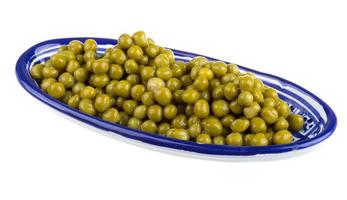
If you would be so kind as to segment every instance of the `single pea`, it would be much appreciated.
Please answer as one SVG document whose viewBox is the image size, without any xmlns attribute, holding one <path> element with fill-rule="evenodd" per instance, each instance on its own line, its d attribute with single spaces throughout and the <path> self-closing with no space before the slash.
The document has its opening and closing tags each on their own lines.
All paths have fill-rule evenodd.
<svg viewBox="0 0 347 200">
<path fill-rule="evenodd" d="M 265 98 L 263 102 L 261 103 L 262 105 L 262 107 L 275 107 L 276 103 L 275 99 L 271 98 Z"/>
<path fill-rule="evenodd" d="M 200 77 L 200 76 L 195 79 L 193 84 L 194 88 L 198 90 L 199 91 L 203 91 L 208 89 L 209 84 L 209 80 L 205 77 Z"/>
<path fill-rule="evenodd" d="M 195 124 L 190 125 L 188 129 L 189 135 L 191 138 L 195 139 L 201 132 L 201 125 L 199 123 L 195 123 Z"/>
<path fill-rule="evenodd" d="M 105 89 L 105 93 L 109 95 L 111 96 L 109 97 L 115 97 L 116 95 L 116 86 L 118 83 L 118 81 L 116 80 L 112 80 L 106 85 Z"/>
<path fill-rule="evenodd" d="M 61 54 L 66 57 L 67 63 L 69 61 L 76 60 L 76 56 L 75 55 L 72 51 L 66 50 L 64 51 L 62 51 Z"/>
<path fill-rule="evenodd" d="M 56 54 L 52 55 L 50 59 L 52 63 L 53 66 L 58 70 L 64 70 L 66 66 L 67 62 L 67 60 L 65 56 L 61 54 Z"/>
<path fill-rule="evenodd" d="M 80 94 L 76 94 L 71 97 L 69 99 L 67 103 L 70 107 L 77 108 L 78 108 L 79 103 L 81 99 L 79 95 Z"/>
<path fill-rule="evenodd" d="M 216 145 L 225 145 L 226 144 L 226 140 L 225 137 L 221 136 L 218 136 L 213 138 L 212 143 Z"/>
<path fill-rule="evenodd" d="M 223 84 L 221 83 L 220 79 L 216 78 L 215 78 L 211 80 L 210 83 L 210 88 L 208 89 L 212 89 L 212 90 L 218 86 Z"/>
<path fill-rule="evenodd" d="M 269 88 L 265 90 L 265 95 L 264 93 L 265 98 L 269 98 L 278 99 L 279 98 L 276 90 L 272 88 Z"/>
<path fill-rule="evenodd" d="M 199 134 L 196 138 L 196 142 L 199 144 L 210 144 L 212 143 L 211 138 L 212 137 L 208 134 L 204 133 L 203 134 Z"/>
<path fill-rule="evenodd" d="M 168 56 L 164 54 L 160 54 L 154 58 L 154 66 L 158 67 L 156 68 L 165 67 L 169 67 L 170 65 L 170 61 L 168 57 L 166 57 Z"/>
<path fill-rule="evenodd" d="M 161 105 L 164 106 L 170 104 L 172 98 L 172 94 L 170 90 L 169 89 L 165 87 L 162 87 L 154 91 L 154 97 L 157 102 Z"/>
<path fill-rule="evenodd" d="M 146 91 L 145 86 L 144 86 L 141 84 L 138 84 L 134 85 L 131 89 L 131 96 L 134 100 L 141 101 L 142 96 L 145 92 Z"/>
<path fill-rule="evenodd" d="M 134 43 L 132 37 L 128 34 L 121 34 L 118 39 L 118 43 L 119 47 L 123 49 L 127 49 L 133 45 Z"/>
<path fill-rule="evenodd" d="M 235 100 L 238 96 L 239 94 L 239 90 L 238 86 L 233 83 L 227 83 L 224 88 L 224 95 L 227 100 L 231 101 Z"/>
<path fill-rule="evenodd" d="M 237 132 L 234 132 L 232 133 L 228 135 L 227 135 L 226 139 L 226 143 L 229 145 L 234 146 L 243 146 L 243 138 L 242 134 L 241 134 Z"/>
<path fill-rule="evenodd" d="M 261 118 L 263 118 L 267 124 L 273 124 L 277 121 L 278 117 L 278 112 L 272 107 L 266 106 L 261 109 L 260 114 Z"/>
<path fill-rule="evenodd" d="M 130 117 L 127 123 L 127 126 L 130 128 L 135 129 L 139 129 L 142 123 L 142 120 L 135 117 L 131 117 L 131 119 Z"/>
<path fill-rule="evenodd" d="M 277 132 L 276 132 L 273 137 L 273 140 L 275 144 L 280 144 L 280 145 L 284 144 L 288 144 L 292 143 L 293 139 L 292 133 L 287 130 L 281 130 Z"/>
<path fill-rule="evenodd" d="M 159 52 L 162 54 L 164 54 L 168 57 L 170 65 L 171 64 L 173 64 L 175 60 L 174 55 L 172 51 L 173 50 L 167 49 L 165 49 Z"/>
<path fill-rule="evenodd" d="M 108 72 L 109 77 L 114 80 L 119 80 L 123 77 L 124 73 L 124 70 L 120 65 L 116 64 L 111 64 Z"/>
<path fill-rule="evenodd" d="M 213 63 L 211 67 L 211 69 L 214 73 L 215 74 L 220 77 L 221 76 L 225 75 L 226 74 L 228 69 L 227 70 L 227 66 L 224 62 L 220 61 L 217 61 Z"/>
<path fill-rule="evenodd" d="M 171 127 L 174 128 L 179 128 L 183 129 L 187 128 L 187 118 L 184 114 L 180 114 L 176 116 L 171 122 Z"/>
<path fill-rule="evenodd" d="M 111 53 L 110 57 L 112 61 L 116 64 L 121 65 L 123 65 L 127 59 L 127 55 L 123 52 L 124 51 L 118 48 L 113 48 L 111 52 Z"/>
<path fill-rule="evenodd" d="M 78 107 L 80 111 L 89 115 L 95 115 L 96 113 L 95 109 L 93 105 L 93 102 L 89 99 L 82 99 L 79 103 L 79 107 Z"/>
<path fill-rule="evenodd" d="M 155 102 L 154 95 L 152 91 L 147 91 L 149 92 L 146 92 L 142 95 L 141 100 L 142 103 L 147 106 L 153 105 Z"/>
<path fill-rule="evenodd" d="M 264 101 L 264 97 L 261 90 L 262 89 L 254 88 L 253 89 L 251 92 L 254 98 L 254 102 L 255 101 L 258 103 L 262 103 Z"/>
<path fill-rule="evenodd" d="M 76 69 L 73 74 L 74 77 L 76 81 L 84 83 L 88 78 L 89 74 L 87 70 L 85 68 L 79 67 L 81 68 Z"/>
<path fill-rule="evenodd" d="M 250 138 L 250 145 L 253 146 L 267 146 L 268 144 L 268 140 L 264 133 L 257 133 L 253 135 L 254 136 Z"/>
<path fill-rule="evenodd" d="M 145 119 L 147 115 L 147 106 L 145 105 L 140 105 L 136 107 L 133 112 L 133 116 L 139 119 Z"/>
<path fill-rule="evenodd" d="M 166 122 L 164 122 L 160 124 L 159 123 L 157 131 L 159 135 L 164 135 L 165 137 L 167 133 L 170 128 L 170 124 Z"/>
<path fill-rule="evenodd" d="M 96 74 L 92 76 L 91 83 L 94 87 L 99 88 L 103 88 L 108 84 L 110 80 L 109 76 L 105 74 L 99 75 Z"/>
<path fill-rule="evenodd" d="M 93 61 L 92 65 L 92 69 L 95 74 L 101 75 L 107 73 L 107 72 L 109 69 L 109 64 L 107 60 L 103 59 L 100 59 Z"/>
<path fill-rule="evenodd" d="M 149 67 L 147 66 L 142 68 L 140 73 L 141 75 L 142 80 L 146 81 L 153 77 L 154 77 L 155 73 L 155 69 L 153 67 Z"/>
<path fill-rule="evenodd" d="M 209 105 L 207 101 L 202 99 L 201 99 L 197 101 L 196 101 L 194 105 L 194 113 L 197 117 L 201 119 L 206 118 L 209 116 Z"/>
<path fill-rule="evenodd" d="M 200 99 L 206 100 L 208 103 L 211 99 L 211 95 L 209 91 L 205 90 L 206 91 L 202 91 L 200 94 Z"/>
<path fill-rule="evenodd" d="M 220 117 L 222 117 L 226 115 L 230 112 L 229 105 L 225 100 L 217 100 L 212 103 L 212 110 L 215 116 Z"/>
<path fill-rule="evenodd" d="M 128 58 L 132 59 L 137 60 L 137 61 L 141 59 L 144 54 L 143 51 L 140 46 L 136 45 L 131 46 L 127 51 L 127 54 Z"/>
<path fill-rule="evenodd" d="M 166 105 L 163 110 L 163 114 L 165 118 L 170 120 L 175 118 L 177 114 L 178 110 L 177 112 L 177 108 L 175 105 L 171 104 L 168 104 L 170 105 Z"/>
<path fill-rule="evenodd" d="M 141 77 L 137 74 L 131 74 L 127 76 L 126 79 L 131 85 L 133 85 L 140 84 L 141 82 Z"/>
<path fill-rule="evenodd" d="M 139 67 L 137 63 L 134 59 L 129 59 L 125 62 L 124 66 L 124 69 L 127 74 L 133 74 L 138 73 L 139 69 Z"/>
<path fill-rule="evenodd" d="M 84 48 L 82 43 L 80 41 L 76 40 L 73 40 L 69 42 L 68 46 L 68 50 L 73 52 L 75 55 L 80 54 L 82 53 L 84 49 L 82 48 Z"/>
<path fill-rule="evenodd" d="M 61 97 L 61 101 L 66 104 L 67 104 L 69 99 L 71 98 L 73 94 L 70 90 L 66 90 L 65 94 Z"/>
<path fill-rule="evenodd" d="M 152 105 L 148 107 L 147 112 L 147 116 L 151 121 L 156 122 L 156 123 L 161 121 L 162 119 L 163 114 L 162 113 L 162 107 L 158 105 Z"/>
<path fill-rule="evenodd" d="M 64 96 L 65 92 L 66 92 L 65 89 L 64 85 L 61 83 L 57 82 L 52 84 L 47 88 L 47 90 L 48 94 L 53 97 L 57 99 L 63 96 Z"/>
<path fill-rule="evenodd" d="M 120 122 L 121 118 L 121 117 L 117 109 L 115 108 L 108 108 L 102 115 L 102 119 L 110 122 L 116 123 Z"/>
<path fill-rule="evenodd" d="M 243 142 L 245 145 L 246 146 L 250 146 L 251 144 L 251 140 L 254 135 L 255 134 L 246 134 L 245 136 L 244 134 Z"/>
<path fill-rule="evenodd" d="M 157 131 L 157 127 L 156 123 L 150 120 L 147 120 L 145 121 L 141 124 L 140 129 L 145 132 L 151 133 L 155 133 Z"/>
<path fill-rule="evenodd" d="M 202 66 L 207 63 L 208 63 L 208 59 L 204 57 L 200 56 L 197 56 L 195 57 L 188 62 L 188 66 L 186 66 L 190 69 L 194 67 L 195 66 Z"/>
<path fill-rule="evenodd" d="M 59 73 L 59 71 L 55 68 L 52 66 L 44 66 L 42 69 L 42 74 L 43 78 L 54 78 L 54 79 L 58 77 Z"/>
<path fill-rule="evenodd" d="M 304 119 L 301 115 L 297 114 L 292 114 L 288 116 L 289 127 L 289 131 L 290 130 L 294 132 L 300 131 L 303 128 L 304 124 Z"/>
<path fill-rule="evenodd" d="M 194 104 L 200 97 L 200 95 L 198 91 L 194 89 L 187 89 L 189 90 L 185 90 L 182 94 L 182 98 L 183 102 L 187 103 L 188 104 Z"/>
<path fill-rule="evenodd" d="M 223 126 L 221 122 L 220 123 L 219 119 L 215 118 L 207 118 L 206 121 L 206 123 L 203 128 L 204 128 L 204 131 L 211 136 L 217 136 L 221 135 L 223 130 Z"/>
<path fill-rule="evenodd" d="M 283 101 L 280 101 L 276 106 L 275 108 L 278 113 L 278 115 L 282 117 L 287 118 L 291 112 L 291 111 L 287 103 Z"/>
<path fill-rule="evenodd" d="M 168 67 L 161 67 L 157 69 L 156 72 L 157 77 L 160 78 L 165 81 L 169 80 L 173 75 L 172 70 Z"/>
<path fill-rule="evenodd" d="M 214 74 L 212 70 L 207 68 L 201 68 L 200 70 L 199 68 L 198 75 L 199 76 L 204 77 L 208 79 L 208 80 L 212 80 L 214 76 Z"/>
<path fill-rule="evenodd" d="M 139 32 L 135 32 L 133 35 L 133 37 L 132 37 L 136 45 L 139 45 L 141 47 L 146 47 L 148 46 L 148 42 L 145 32 L 141 31 L 137 31 Z"/>
<path fill-rule="evenodd" d="M 145 51 L 146 55 L 150 58 L 154 58 L 158 55 L 159 51 L 159 49 L 157 45 L 153 44 L 149 44 L 145 49 Z"/>
<path fill-rule="evenodd" d="M 80 65 L 84 65 L 85 64 L 84 55 L 80 54 L 76 55 L 76 60 Z"/>
<path fill-rule="evenodd" d="M 94 88 L 90 86 L 88 86 L 84 87 L 83 89 L 81 89 L 80 93 L 80 97 L 83 99 L 94 99 L 96 95 L 96 91 L 95 88 Z"/>
<path fill-rule="evenodd" d="M 186 65 L 182 64 L 184 65 L 179 64 L 179 61 L 175 61 L 175 62 L 172 66 L 171 64 L 171 69 L 173 73 L 173 77 L 178 78 L 182 77 L 185 72 L 184 67 Z"/>
<path fill-rule="evenodd" d="M 131 83 L 130 85 L 129 81 L 125 80 L 120 80 L 117 84 L 115 88 L 116 88 L 116 95 L 119 96 L 126 98 L 128 98 L 130 96 L 131 88 Z"/>
<path fill-rule="evenodd" d="M 120 96 L 116 98 L 115 101 L 114 107 L 118 109 L 118 110 L 122 110 L 123 108 L 123 106 L 125 99 L 124 97 L 120 97 Z"/>
<path fill-rule="evenodd" d="M 59 79 L 59 82 L 63 84 L 65 87 L 66 88 L 70 88 L 75 84 L 75 80 L 73 76 L 74 75 L 69 74 L 71 73 L 65 72 L 64 73 L 60 75 L 58 81 Z"/>
<path fill-rule="evenodd" d="M 162 79 L 155 77 L 151 78 L 147 81 L 147 90 L 155 92 L 153 91 L 155 91 L 165 86 L 165 82 Z"/>
<path fill-rule="evenodd" d="M 53 78 L 44 78 L 46 79 L 42 79 L 44 80 L 42 81 L 40 86 L 43 91 L 46 92 L 47 92 L 47 89 L 54 83 L 56 83 L 56 80 Z"/>
<path fill-rule="evenodd" d="M 248 91 L 241 91 L 241 92 L 238 97 L 237 101 L 239 105 L 244 106 L 251 106 L 253 102 L 253 95 Z"/>
<path fill-rule="evenodd" d="M 267 127 L 266 123 L 263 119 L 259 117 L 256 117 L 252 119 L 250 123 L 250 129 L 252 133 L 265 133 L 267 131 Z"/>
<path fill-rule="evenodd" d="M 172 136 L 173 138 L 187 141 L 190 139 L 188 131 L 184 129 L 178 128 L 176 129 L 172 132 Z"/>
<path fill-rule="evenodd" d="M 252 91 L 254 86 L 254 78 L 250 76 L 246 75 L 239 77 L 239 86 L 242 91 Z"/>
<path fill-rule="evenodd" d="M 134 100 L 125 100 L 123 104 L 123 111 L 128 115 L 132 116 L 135 109 L 138 105 L 138 103 Z"/>
<path fill-rule="evenodd" d="M 97 57 L 97 53 L 95 51 L 91 50 L 90 50 L 86 52 L 85 52 L 83 56 L 85 62 L 92 61 L 96 59 Z"/>
<path fill-rule="evenodd" d="M 249 120 L 245 119 L 238 119 L 234 120 L 231 124 L 230 129 L 234 132 L 242 133 L 243 132 L 247 130 L 250 125 L 250 124 Z"/>
<path fill-rule="evenodd" d="M 277 121 L 274 125 L 274 129 L 275 131 L 286 130 L 289 128 L 289 124 L 287 120 L 283 117 L 279 117 Z"/>
<path fill-rule="evenodd" d="M 224 97 L 224 87 L 226 86 L 222 85 L 218 85 L 220 86 L 216 86 L 212 91 L 212 95 L 213 99 L 217 100 L 218 99 L 223 99 Z"/>
<path fill-rule="evenodd" d="M 42 71 L 44 67 L 44 65 L 42 64 L 37 64 L 33 66 L 30 70 L 30 74 L 34 79 L 39 80 L 43 79 Z"/>
<path fill-rule="evenodd" d="M 182 86 L 180 80 L 179 80 L 176 78 L 170 78 L 168 81 L 167 79 L 166 86 L 169 90 L 170 89 L 171 92 L 175 92 L 177 90 L 181 89 Z"/>
<path fill-rule="evenodd" d="M 233 63 L 227 65 L 228 69 L 228 72 L 231 73 L 236 74 L 234 75 L 239 75 L 240 73 L 239 67 L 235 64 L 231 64 Z"/>
<path fill-rule="evenodd" d="M 100 94 L 96 96 L 94 103 L 95 110 L 99 112 L 103 112 L 107 110 L 107 109 L 111 107 L 111 99 L 109 95 L 105 94 Z"/>
<path fill-rule="evenodd" d="M 95 40 L 91 39 L 87 39 L 86 41 L 85 39 L 84 46 L 84 52 L 91 51 L 89 50 L 93 51 L 96 51 L 97 49 L 97 42 Z"/>
</svg>

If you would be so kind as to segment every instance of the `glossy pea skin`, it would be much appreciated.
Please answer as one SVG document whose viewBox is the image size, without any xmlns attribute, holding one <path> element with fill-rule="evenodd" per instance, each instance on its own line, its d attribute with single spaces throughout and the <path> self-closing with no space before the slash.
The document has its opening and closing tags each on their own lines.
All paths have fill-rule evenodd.
<svg viewBox="0 0 347 200">
<path fill-rule="evenodd" d="M 276 144 L 288 144 L 292 143 L 293 139 L 292 133 L 287 130 L 281 130 L 277 132 L 276 132 L 273 137 L 273 142 Z"/>
<path fill-rule="evenodd" d="M 266 123 L 263 119 L 259 117 L 257 117 L 253 118 L 250 122 L 250 129 L 252 133 L 265 133 L 267 131 L 267 127 Z"/>
<path fill-rule="evenodd" d="M 200 94 L 197 90 L 193 89 L 188 89 L 183 92 L 181 97 L 182 97 L 183 102 L 187 103 L 188 104 L 193 104 L 200 98 Z"/>
<path fill-rule="evenodd" d="M 212 143 L 211 136 L 209 134 L 203 133 L 205 134 L 199 134 L 196 138 L 196 142 L 199 144 L 210 144 Z"/>
<path fill-rule="evenodd" d="M 151 91 L 155 91 L 165 86 L 165 82 L 161 79 L 156 77 L 152 77 L 154 78 L 150 78 L 147 82 L 147 90 Z"/>
<path fill-rule="evenodd" d="M 213 138 L 212 143 L 216 145 L 225 145 L 226 144 L 226 140 L 225 137 L 221 136 L 217 136 Z"/>
<path fill-rule="evenodd" d="M 52 55 L 50 59 L 52 63 L 53 67 L 54 67 L 58 70 L 64 70 L 66 66 L 67 62 L 67 60 L 65 56 L 61 54 L 55 54 L 53 55 Z"/>
<path fill-rule="evenodd" d="M 289 131 L 290 130 L 294 132 L 300 131 L 303 128 L 304 124 L 304 118 L 300 115 L 296 114 L 292 114 L 288 116 L 289 127 Z"/>
<path fill-rule="evenodd" d="M 173 128 L 177 128 L 186 129 L 188 124 L 187 123 L 187 118 L 184 114 L 180 114 L 176 116 L 171 122 L 171 127 Z"/>
<path fill-rule="evenodd" d="M 117 109 L 115 108 L 109 108 L 102 114 L 102 118 L 103 120 L 115 123 L 118 123 L 121 119 L 121 117 Z"/>
<path fill-rule="evenodd" d="M 264 133 L 257 133 L 253 135 L 250 139 L 250 145 L 253 146 L 267 146 L 268 144 L 268 140 Z"/>
<path fill-rule="evenodd" d="M 282 101 L 280 101 L 276 106 L 275 108 L 278 113 L 279 116 L 282 117 L 286 118 L 290 115 L 288 114 L 291 114 L 291 111 L 287 103 Z"/>
<path fill-rule="evenodd" d="M 95 110 L 99 112 L 103 112 L 107 110 L 107 109 L 111 107 L 111 99 L 109 95 L 105 94 L 100 94 L 96 96 L 94 103 Z"/>
<path fill-rule="evenodd" d="M 197 101 L 196 101 L 194 105 L 194 115 L 201 119 L 206 118 L 208 117 L 210 113 L 209 110 L 209 105 L 207 101 L 202 99 L 201 99 Z"/>
<path fill-rule="evenodd" d="M 145 132 L 151 133 L 155 133 L 156 132 L 158 128 L 155 122 L 154 122 L 150 120 L 147 120 L 145 121 L 141 124 L 140 129 Z"/>
<path fill-rule="evenodd" d="M 129 34 L 121 34 L 118 39 L 118 43 L 119 47 L 123 49 L 127 49 L 133 45 L 134 43 L 133 39 L 132 38 Z"/>
<path fill-rule="evenodd" d="M 161 67 L 157 69 L 156 73 L 157 77 L 165 81 L 169 80 L 173 75 L 172 70 L 168 67 Z"/>
<path fill-rule="evenodd" d="M 118 96 L 122 96 L 120 97 L 128 98 L 130 96 L 131 88 L 131 83 L 130 85 L 129 81 L 125 80 L 120 80 L 122 81 L 119 81 L 116 85 L 115 89 L 117 97 Z"/>
<path fill-rule="evenodd" d="M 226 144 L 233 146 L 243 146 L 243 138 L 242 134 L 235 132 L 232 133 L 228 135 L 227 134 L 226 140 Z"/>
<path fill-rule="evenodd" d="M 239 93 L 239 89 L 237 85 L 233 83 L 227 83 L 224 88 L 224 95 L 227 100 L 232 101 L 236 99 L 238 97 Z"/>
<path fill-rule="evenodd" d="M 229 106 L 228 102 L 227 102 L 224 100 L 217 100 L 212 103 L 212 110 L 214 115 L 218 117 L 222 117 L 228 114 L 230 110 L 229 111 Z"/>
<path fill-rule="evenodd" d="M 205 77 L 199 77 L 201 76 L 198 77 L 195 79 L 193 84 L 194 88 L 198 90 L 199 91 L 204 91 L 208 89 L 209 85 L 209 80 Z"/>
<path fill-rule="evenodd" d="M 156 122 L 156 123 L 161 121 L 163 116 L 163 114 L 162 107 L 158 105 L 152 105 L 148 107 L 147 111 L 147 115 L 148 119 L 149 119 L 154 122 Z"/>
<path fill-rule="evenodd" d="M 242 133 L 243 132 L 247 130 L 250 125 L 250 124 L 249 120 L 245 119 L 238 119 L 234 120 L 231 124 L 230 129 L 234 132 Z"/>
<path fill-rule="evenodd" d="M 96 97 L 96 92 L 95 88 L 94 88 L 90 86 L 88 86 L 84 87 L 83 89 L 81 89 L 80 93 L 80 97 L 83 99 L 94 99 L 95 95 Z"/>
<path fill-rule="evenodd" d="M 77 82 L 82 82 L 82 83 L 86 81 L 88 79 L 89 73 L 85 68 L 79 68 L 75 70 L 73 74 L 74 77 Z"/>
<path fill-rule="evenodd" d="M 131 46 L 127 51 L 127 54 L 128 58 L 133 59 L 137 61 L 141 60 L 141 58 L 142 58 L 144 54 L 143 51 L 140 46 L 136 45 Z"/>
<path fill-rule="evenodd" d="M 266 106 L 268 107 L 263 107 L 261 110 L 260 114 L 261 118 L 263 118 L 267 124 L 272 124 L 276 122 L 278 118 L 278 113 L 274 108 L 270 107 Z"/>
<path fill-rule="evenodd" d="M 145 51 L 146 55 L 150 58 L 154 58 L 158 55 L 159 51 L 159 49 L 157 45 L 153 44 L 148 44 L 148 45 L 145 49 Z"/>
<path fill-rule="evenodd" d="M 34 79 L 39 80 L 43 79 L 42 70 L 44 66 L 43 64 L 37 64 L 33 66 L 30 70 L 30 74 Z"/>
<path fill-rule="evenodd" d="M 211 136 L 213 136 L 212 137 L 221 135 L 223 130 L 223 126 L 221 122 L 216 118 L 214 118 L 210 117 L 212 118 L 207 118 L 205 123 L 204 128 L 203 126 L 205 132 Z"/>
<path fill-rule="evenodd" d="M 170 66 L 170 62 L 168 57 L 166 57 L 168 56 L 164 54 L 160 54 L 154 58 L 154 65 L 159 68 L 162 67 L 168 67 Z"/>
<path fill-rule="evenodd" d="M 196 123 L 189 125 L 188 131 L 191 138 L 193 138 L 193 139 L 197 137 L 201 132 L 201 125 L 199 123 Z"/>
<path fill-rule="evenodd" d="M 80 94 L 77 94 L 73 95 L 73 96 L 69 98 L 67 103 L 70 107 L 77 108 L 78 108 L 79 103 L 81 99 L 79 95 Z"/>
<path fill-rule="evenodd" d="M 244 106 L 251 106 L 253 102 L 253 95 L 248 91 L 242 91 L 239 95 L 237 101 L 239 105 Z"/>
<path fill-rule="evenodd" d="M 68 50 L 73 52 L 75 55 L 80 54 L 83 52 L 84 48 L 83 44 L 81 44 L 83 43 L 77 40 L 73 40 L 69 42 L 68 46 Z"/>
<path fill-rule="evenodd" d="M 65 92 L 66 92 L 65 87 L 62 83 L 57 82 L 52 84 L 47 88 L 47 90 L 48 94 L 53 97 L 57 99 L 64 96 Z"/>
<path fill-rule="evenodd" d="M 159 135 L 164 135 L 165 137 L 167 133 L 170 128 L 170 124 L 166 122 L 162 122 L 164 123 L 160 123 L 158 126 L 158 127 L 157 131 Z"/>
<path fill-rule="evenodd" d="M 283 117 L 279 117 L 275 124 L 274 123 L 274 127 L 273 125 L 275 131 L 286 130 L 289 128 L 289 124 L 287 120 Z"/>
<path fill-rule="evenodd" d="M 142 122 L 143 121 L 135 117 L 132 117 L 128 120 L 127 125 L 128 127 L 134 129 L 139 129 Z"/>
<path fill-rule="evenodd" d="M 82 99 L 79 103 L 79 107 L 78 107 L 80 111 L 86 114 L 91 115 L 95 115 L 96 113 L 96 111 L 93 105 L 93 102 L 89 99 Z"/>
<path fill-rule="evenodd" d="M 70 73 L 71 74 L 73 74 L 75 70 L 79 68 L 80 66 L 79 62 L 75 60 L 72 60 L 68 61 L 66 68 L 66 71 Z"/>
<path fill-rule="evenodd" d="M 133 115 L 133 113 L 135 109 L 138 105 L 138 103 L 134 100 L 125 100 L 123 104 L 123 111 L 128 115 Z"/>
<path fill-rule="evenodd" d="M 175 105 L 171 104 L 167 105 L 166 105 L 163 110 L 163 115 L 165 118 L 170 120 L 175 118 L 178 112 L 177 107 Z"/>
<path fill-rule="evenodd" d="M 254 78 L 250 76 L 245 75 L 245 76 L 240 77 L 239 80 L 239 86 L 242 91 L 252 91 L 254 86 Z"/>
<path fill-rule="evenodd" d="M 146 47 L 148 46 L 148 42 L 145 32 L 142 31 L 138 31 L 134 33 L 132 37 L 136 45 L 137 45 L 141 47 Z"/>
<path fill-rule="evenodd" d="M 101 75 L 107 73 L 109 69 L 109 64 L 107 60 L 103 59 L 101 59 L 93 61 L 92 65 L 92 69 L 95 74 Z"/>
<path fill-rule="evenodd" d="M 127 59 L 127 56 L 124 51 L 118 48 L 114 48 L 111 50 L 111 54 L 110 57 L 112 61 L 116 64 L 121 65 L 123 65 Z"/>
<path fill-rule="evenodd" d="M 108 72 L 109 77 L 114 80 L 119 80 L 123 77 L 124 73 L 124 71 L 123 67 L 117 64 L 111 64 Z"/>
<path fill-rule="evenodd" d="M 218 76 L 221 76 L 226 74 L 228 69 L 227 70 L 227 66 L 224 62 L 220 61 L 217 61 L 213 63 L 211 67 L 211 69 L 214 73 L 215 74 Z"/>
<path fill-rule="evenodd" d="M 52 66 L 44 66 L 42 69 L 42 74 L 43 78 L 57 78 L 59 75 L 59 71 L 55 68 Z"/>
<path fill-rule="evenodd" d="M 174 130 L 172 134 L 172 137 L 176 139 L 188 141 L 190 139 L 188 131 L 184 129 L 183 129 L 178 128 Z"/>
<path fill-rule="evenodd" d="M 96 51 L 97 49 L 97 42 L 95 40 L 91 39 L 87 39 L 86 41 L 85 39 L 84 46 L 84 52 L 91 51 Z"/>
<path fill-rule="evenodd" d="M 155 99 L 159 104 L 163 106 L 167 105 L 171 103 L 172 95 L 171 91 L 167 88 L 166 87 L 162 87 L 154 91 L 154 97 Z"/>
<path fill-rule="evenodd" d="M 73 76 L 74 75 L 69 74 L 71 73 L 65 72 L 64 73 L 60 75 L 58 79 L 60 83 L 62 83 L 65 87 L 66 88 L 70 88 L 75 84 L 75 80 Z"/>
</svg>

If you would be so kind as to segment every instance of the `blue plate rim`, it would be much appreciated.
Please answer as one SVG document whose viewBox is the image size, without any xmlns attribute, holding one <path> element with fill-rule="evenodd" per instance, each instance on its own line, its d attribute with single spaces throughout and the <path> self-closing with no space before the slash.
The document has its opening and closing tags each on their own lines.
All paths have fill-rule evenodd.
<svg viewBox="0 0 347 200">
<path fill-rule="evenodd" d="M 19 58 L 17 62 L 15 71 L 17 79 L 22 87 L 30 94 L 42 102 L 53 108 L 54 108 L 80 121 L 82 121 L 92 126 L 121 135 L 128 138 L 137 140 L 154 145 L 176 149 L 211 155 L 248 156 L 259 154 L 274 154 L 303 149 L 319 143 L 328 138 L 334 131 L 337 125 L 337 119 L 335 114 L 328 104 L 314 94 L 302 87 L 292 82 L 280 77 L 238 65 L 242 69 L 268 77 L 272 79 L 275 79 L 282 83 L 293 86 L 315 99 L 323 108 L 327 116 L 327 122 L 325 123 L 324 130 L 318 135 L 312 138 L 285 145 L 274 145 L 263 147 L 245 147 L 209 145 L 198 144 L 194 142 L 178 140 L 158 135 L 146 133 L 142 131 L 131 129 L 127 127 L 107 122 L 93 116 L 87 115 L 62 103 L 43 92 L 37 87 L 26 69 L 26 67 L 31 57 L 35 55 L 35 51 L 38 47 L 49 44 L 66 44 L 72 40 L 79 40 L 83 41 L 87 39 L 91 38 L 102 44 L 116 44 L 117 40 L 108 38 L 86 37 L 73 37 L 69 38 L 60 38 L 47 40 L 34 45 L 25 51 Z M 175 54 L 189 57 L 200 56 L 204 55 L 173 49 Z M 218 60 L 207 56 L 206 57 L 211 60 Z"/>
</svg>

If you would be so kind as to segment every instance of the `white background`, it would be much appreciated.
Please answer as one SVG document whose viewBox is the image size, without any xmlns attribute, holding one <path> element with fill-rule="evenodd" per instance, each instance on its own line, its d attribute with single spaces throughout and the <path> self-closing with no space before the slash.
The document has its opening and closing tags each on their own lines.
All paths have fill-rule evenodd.
<svg viewBox="0 0 347 200">
<path fill-rule="evenodd" d="M 0 2 L 0 53 L 1 57 L 0 68 L 1 95 L 0 100 L 0 199 L 167 199 L 329 199 L 346 199 L 347 166 L 346 161 L 346 73 L 347 33 L 346 29 L 347 7 L 342 1 L 258 1 L 219 2 L 215 0 L 210 3 L 182 1 L 81 1 L 18 1 L 13 0 Z M 130 33 L 142 29 L 160 45 L 203 54 L 222 59 L 280 76 L 300 84 L 326 101 L 336 112 L 339 122 L 336 132 L 317 149 L 311 153 L 292 158 L 273 161 L 241 162 L 220 162 L 195 159 L 166 154 L 142 148 L 103 136 L 57 114 L 23 90 L 17 82 L 14 71 L 16 60 L 29 47 L 41 41 L 54 38 L 81 36 L 116 38 L 123 32 Z"/>
</svg>

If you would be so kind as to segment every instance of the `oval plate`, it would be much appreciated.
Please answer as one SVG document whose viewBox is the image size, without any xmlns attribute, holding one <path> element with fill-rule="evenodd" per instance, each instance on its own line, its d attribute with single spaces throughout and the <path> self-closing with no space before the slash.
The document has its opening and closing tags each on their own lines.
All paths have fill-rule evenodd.
<svg viewBox="0 0 347 200">
<path fill-rule="evenodd" d="M 293 113 L 298 113 L 304 116 L 305 124 L 304 128 L 299 132 L 293 133 L 295 141 L 291 144 L 285 145 L 275 145 L 263 147 L 243 147 L 211 145 L 204 145 L 189 141 L 184 141 L 173 139 L 163 136 L 147 133 L 104 121 L 99 118 L 85 114 L 51 97 L 42 91 L 37 84 L 31 77 L 29 71 L 33 65 L 46 61 L 51 55 L 55 53 L 60 46 L 67 45 L 70 41 L 75 39 L 84 42 L 87 38 L 64 38 L 60 39 L 55 39 L 42 42 L 33 46 L 23 53 L 18 60 L 16 66 L 16 71 L 17 79 L 24 89 L 36 98 L 53 108 L 71 117 L 95 127 L 103 130 L 110 131 L 114 134 L 118 134 L 127 138 L 158 146 L 176 150 L 181 150 L 196 153 L 203 156 L 205 155 L 209 157 L 218 156 L 226 157 L 239 156 L 248 156 L 260 154 L 275 154 L 303 149 L 319 143 L 329 137 L 335 129 L 337 124 L 336 116 L 330 107 L 323 101 L 312 93 L 296 84 L 276 76 L 256 71 L 245 67 L 239 66 L 241 71 L 254 73 L 259 78 L 266 84 L 274 88 L 278 91 L 280 97 L 288 103 Z M 98 42 L 98 53 L 101 54 L 108 48 L 116 44 L 118 40 L 103 38 L 92 38 Z M 197 54 L 172 49 L 177 60 L 187 61 L 196 56 L 202 56 Z M 206 57 L 211 60 L 217 60 L 213 58 Z"/>
</svg>

